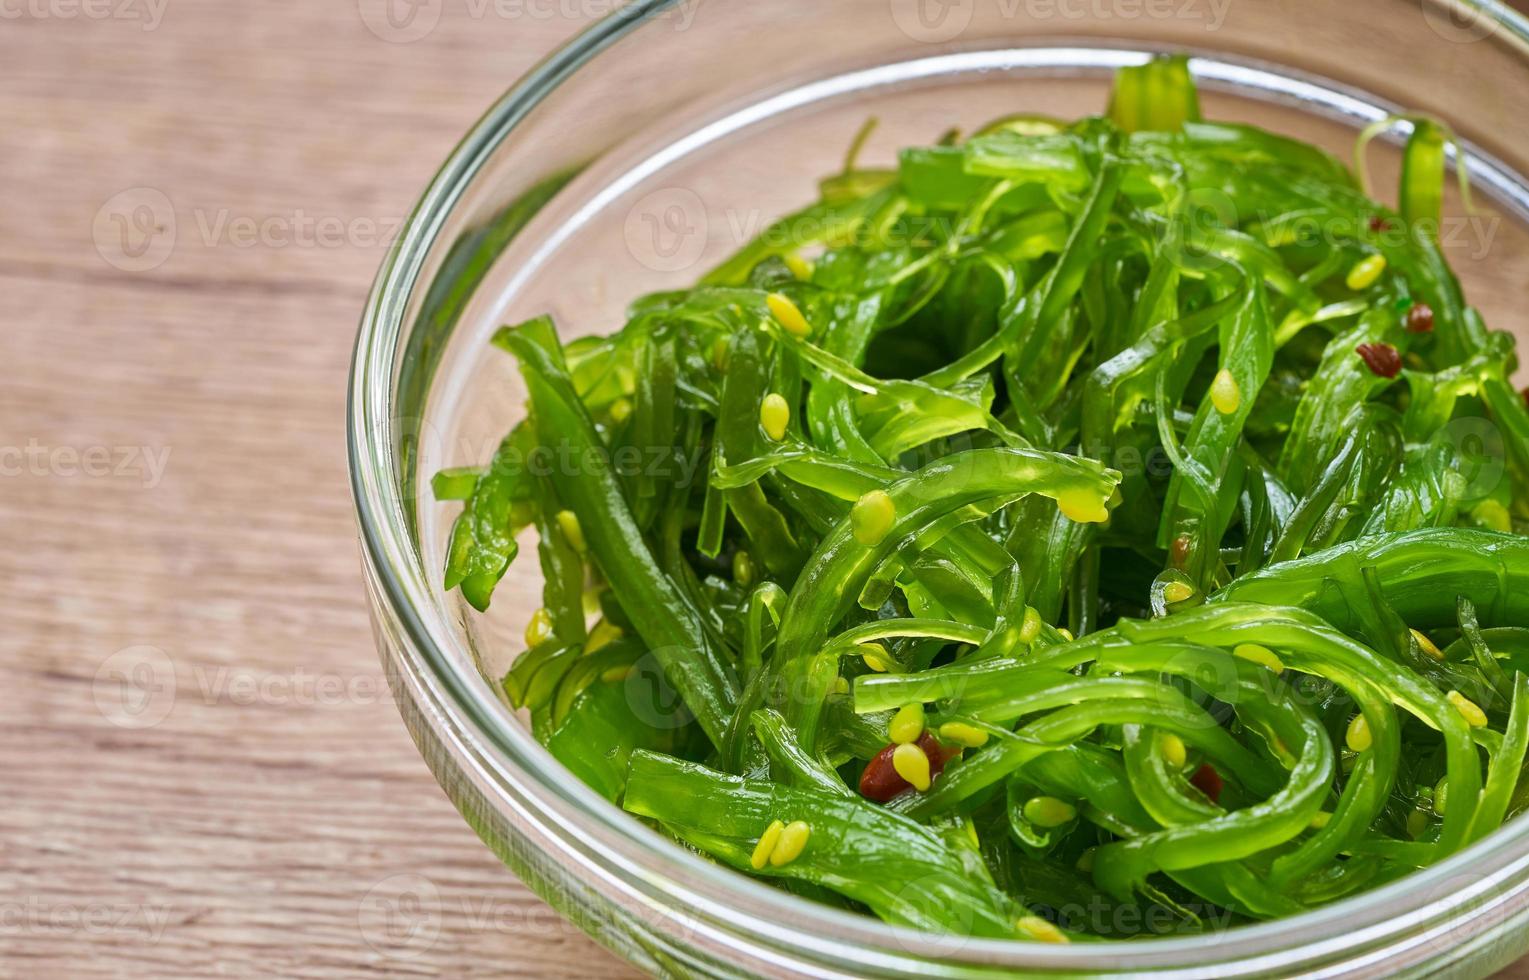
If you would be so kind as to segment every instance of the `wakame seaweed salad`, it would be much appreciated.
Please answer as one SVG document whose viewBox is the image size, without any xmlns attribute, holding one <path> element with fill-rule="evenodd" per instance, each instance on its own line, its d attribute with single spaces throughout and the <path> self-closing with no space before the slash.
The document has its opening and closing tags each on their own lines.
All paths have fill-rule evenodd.
<svg viewBox="0 0 1529 980">
<path fill-rule="evenodd" d="M 1449 131 L 1432 119 L 1412 118 L 1396 210 L 1370 199 L 1358 174 L 1313 146 L 1244 125 L 1203 121 L 1185 60 L 1166 58 L 1120 72 L 1107 114 L 1070 123 L 1019 115 L 903 153 L 892 170 L 847 163 L 806 210 L 790 215 L 689 289 L 640 298 L 621 331 L 562 344 L 546 317 L 498 332 L 493 343 L 519 359 L 529 410 L 486 467 L 440 473 L 435 496 L 465 502 L 450 539 L 446 585 L 483 610 L 533 524 L 546 589 L 503 689 L 553 754 L 596 790 L 690 849 L 802 895 L 908 926 L 966 935 L 1057 941 L 1198 930 L 1297 913 L 1397 878 L 1461 850 L 1529 806 L 1529 537 L 1529 410 L 1513 385 L 1514 343 L 1466 305 L 1437 241 Z"/>
</svg>

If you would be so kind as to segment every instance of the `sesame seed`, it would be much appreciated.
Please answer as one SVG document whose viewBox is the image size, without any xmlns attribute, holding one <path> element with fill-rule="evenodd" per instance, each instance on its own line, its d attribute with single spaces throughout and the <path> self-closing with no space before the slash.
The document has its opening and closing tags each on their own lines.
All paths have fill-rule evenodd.
<svg viewBox="0 0 1529 980">
<path fill-rule="evenodd" d="M 1320 830 L 1326 827 L 1332 818 L 1333 814 L 1327 811 L 1318 810 L 1313 816 L 1309 822 L 1308 827 L 1312 830 Z"/>
<path fill-rule="evenodd" d="M 630 665 L 623 665 L 621 666 L 615 666 L 607 669 L 600 674 L 600 679 L 607 682 L 616 682 L 625 681 L 632 673 L 634 668 Z"/>
<path fill-rule="evenodd" d="M 1484 727 L 1487 723 L 1487 717 L 1482 709 L 1478 705 L 1455 690 L 1446 693 L 1445 697 L 1459 712 L 1471 727 L 1476 728 Z"/>
<path fill-rule="evenodd" d="M 1026 820 L 1038 827 L 1049 829 L 1064 825 L 1072 821 L 1077 815 L 1076 807 L 1062 800 L 1048 796 L 1040 796 L 1029 799 L 1023 806 L 1023 814 Z"/>
<path fill-rule="evenodd" d="M 792 300 L 780 293 L 769 293 L 766 298 L 767 305 L 774 318 L 789 332 L 799 337 L 808 337 L 812 332 L 812 328 L 799 308 Z"/>
<path fill-rule="evenodd" d="M 780 832 L 779 838 L 769 856 L 769 862 L 772 867 L 781 867 L 797 859 L 803 852 L 811 835 L 811 826 L 803 821 L 793 821 Z"/>
<path fill-rule="evenodd" d="M 1109 510 L 1095 492 L 1083 489 L 1061 491 L 1056 497 L 1058 506 L 1062 514 L 1070 520 L 1079 523 L 1103 523 L 1109 519 Z"/>
<path fill-rule="evenodd" d="M 611 403 L 609 410 L 610 417 L 613 422 L 619 424 L 623 422 L 631 415 L 633 408 L 631 401 L 624 397 L 620 397 Z"/>
<path fill-rule="evenodd" d="M 939 734 L 942 739 L 970 748 L 982 747 L 989 739 L 989 734 L 985 731 L 972 725 L 962 722 L 947 722 L 940 725 Z"/>
<path fill-rule="evenodd" d="M 1383 255 L 1373 254 L 1359 260 L 1348 272 L 1345 279 L 1345 284 L 1350 290 L 1357 291 L 1363 290 L 1374 284 L 1386 268 L 1386 260 Z"/>
<path fill-rule="evenodd" d="M 1163 587 L 1163 598 L 1167 603 L 1174 604 L 1188 600 L 1196 594 L 1195 588 L 1190 584 L 1179 581 L 1170 581 Z"/>
<path fill-rule="evenodd" d="M 874 672 L 888 672 L 891 663 L 889 655 L 885 647 L 881 644 L 872 642 L 859 645 L 859 652 L 866 666 Z"/>
<path fill-rule="evenodd" d="M 1284 671 L 1285 667 L 1282 661 L 1274 652 L 1263 646 L 1256 644 L 1242 644 L 1234 647 L 1233 654 L 1239 658 L 1266 667 L 1279 675 Z"/>
<path fill-rule="evenodd" d="M 1041 917 L 1032 915 L 1028 915 L 1017 919 L 1016 926 L 1019 932 L 1029 939 L 1041 942 L 1065 944 L 1071 941 L 1056 925 Z"/>
<path fill-rule="evenodd" d="M 885 491 L 877 489 L 862 495 L 853 506 L 850 513 L 851 526 L 855 539 L 866 546 L 873 546 L 881 542 L 893 528 L 897 517 L 895 503 Z"/>
<path fill-rule="evenodd" d="M 1066 627 L 1059 627 L 1057 630 L 1058 634 L 1067 642 L 1072 642 L 1075 638 L 1074 634 Z"/>
<path fill-rule="evenodd" d="M 1223 369 L 1216 376 L 1210 388 L 1210 397 L 1214 408 L 1222 415 L 1231 415 L 1239 409 L 1242 401 L 1240 389 L 1236 380 L 1229 370 Z"/>
<path fill-rule="evenodd" d="M 763 869 L 768 862 L 782 835 L 785 826 L 781 820 L 774 820 L 769 825 L 759 839 L 750 859 L 751 866 L 756 870 Z"/>
<path fill-rule="evenodd" d="M 1027 606 L 1019 632 L 1019 640 L 1027 645 L 1033 643 L 1040 635 L 1042 624 L 1041 618 L 1036 608 Z"/>
<path fill-rule="evenodd" d="M 898 744 L 892 755 L 893 766 L 898 775 L 919 791 L 927 791 L 931 784 L 931 771 L 929 757 L 917 743 Z"/>
<path fill-rule="evenodd" d="M 755 566 L 748 552 L 740 550 L 735 553 L 733 563 L 733 576 L 736 583 L 741 586 L 750 586 L 755 579 Z"/>
<path fill-rule="evenodd" d="M 1159 738 L 1158 743 L 1164 759 L 1171 768 L 1177 770 L 1183 768 L 1187 761 L 1187 749 L 1182 739 L 1174 733 L 1164 733 Z"/>
<path fill-rule="evenodd" d="M 1348 748 L 1356 752 L 1362 752 L 1368 750 L 1372 744 L 1372 735 L 1366 717 L 1361 713 L 1355 715 L 1347 727 L 1345 739 Z"/>
<path fill-rule="evenodd" d="M 787 252 L 781 256 L 783 262 L 791 272 L 796 279 L 805 281 L 810 279 L 812 274 L 812 264 L 794 252 Z"/>
<path fill-rule="evenodd" d="M 925 725 L 925 713 L 922 703 L 910 703 L 899 709 L 893 716 L 889 723 L 888 733 L 891 741 L 899 745 L 915 742 L 923 733 Z"/>
<path fill-rule="evenodd" d="M 534 648 L 549 640 L 553 634 L 553 627 L 550 613 L 544 608 L 539 608 L 531 617 L 525 628 L 523 638 L 528 648 Z"/>
<path fill-rule="evenodd" d="M 1409 632 L 1422 652 L 1435 661 L 1441 661 L 1445 658 L 1442 652 L 1431 639 L 1421 632 L 1415 629 L 1410 629 Z"/>
<path fill-rule="evenodd" d="M 849 681 L 841 675 L 835 678 L 832 687 L 832 692 L 839 695 L 846 695 L 850 694 L 851 689 Z"/>
<path fill-rule="evenodd" d="M 761 403 L 760 414 L 760 423 L 769 439 L 778 442 L 784 438 L 790 418 L 790 406 L 780 394 L 772 392 L 764 397 Z"/>
<path fill-rule="evenodd" d="M 587 546 L 578 517 L 573 511 L 565 509 L 559 511 L 555 517 L 557 523 L 563 534 L 575 551 L 581 554 L 586 552 Z"/>
<path fill-rule="evenodd" d="M 1434 787 L 1433 798 L 1433 809 L 1436 814 L 1441 817 L 1445 815 L 1447 791 L 1448 785 L 1448 774 L 1441 778 Z"/>
</svg>

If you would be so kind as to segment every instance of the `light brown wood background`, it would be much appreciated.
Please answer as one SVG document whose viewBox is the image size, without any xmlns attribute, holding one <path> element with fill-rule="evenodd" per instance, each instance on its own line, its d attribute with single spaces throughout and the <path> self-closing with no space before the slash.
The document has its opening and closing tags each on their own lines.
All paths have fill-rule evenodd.
<svg viewBox="0 0 1529 980">
<path fill-rule="evenodd" d="M 391 705 L 370 643 L 346 480 L 342 422 L 346 371 L 357 316 L 386 242 L 447 150 L 508 83 L 606 4 L 549 0 L 523 16 L 473 15 L 481 6 L 449 2 L 435 31 L 412 44 L 383 41 L 361 17 L 370 0 L 5 0 L 0 6 L 0 510 L 0 974 L 14 976 L 625 976 L 631 972 L 544 907 L 484 849 L 434 785 Z M 150 249 L 122 251 L 123 233 Z"/>
</svg>

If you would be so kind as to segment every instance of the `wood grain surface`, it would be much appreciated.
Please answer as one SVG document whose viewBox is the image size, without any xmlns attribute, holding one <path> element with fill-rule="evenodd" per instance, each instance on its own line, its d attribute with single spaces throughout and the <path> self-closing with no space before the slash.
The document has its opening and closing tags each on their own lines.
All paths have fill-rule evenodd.
<svg viewBox="0 0 1529 980">
<path fill-rule="evenodd" d="M 0 691 L 0 974 L 11 976 L 629 976 L 632 971 L 561 920 L 495 860 L 444 798 L 415 752 L 387 692 L 370 640 L 347 485 L 343 425 L 346 372 L 357 316 L 387 241 L 448 149 L 509 82 L 607 4 L 549 2 L 514 17 L 449 2 L 431 34 L 407 44 L 379 36 L 370 0 L 4 0 L 0 8 L 0 286 L 5 310 L 0 342 Z"/>
</svg>

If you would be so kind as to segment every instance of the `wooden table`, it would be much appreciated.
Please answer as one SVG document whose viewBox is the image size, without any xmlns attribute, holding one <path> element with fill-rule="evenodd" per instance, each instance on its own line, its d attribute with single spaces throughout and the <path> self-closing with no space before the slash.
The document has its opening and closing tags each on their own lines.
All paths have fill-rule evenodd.
<svg viewBox="0 0 1529 980">
<path fill-rule="evenodd" d="M 388 239 L 450 146 L 507 83 L 583 22 L 571 16 L 475 17 L 460 3 L 419 43 L 388 43 L 359 14 L 371 0 L 9 0 L 0 24 L 0 276 L 7 312 L 0 338 L 0 609 L 0 691 L 0 974 L 17 976 L 420 975 L 626 976 L 632 973 L 537 900 L 483 847 L 434 785 L 391 704 L 370 642 L 347 485 L 342 421 L 346 374 L 357 315 Z"/>
</svg>

